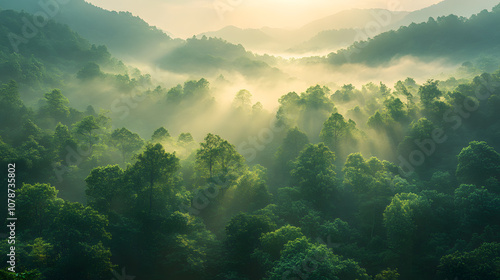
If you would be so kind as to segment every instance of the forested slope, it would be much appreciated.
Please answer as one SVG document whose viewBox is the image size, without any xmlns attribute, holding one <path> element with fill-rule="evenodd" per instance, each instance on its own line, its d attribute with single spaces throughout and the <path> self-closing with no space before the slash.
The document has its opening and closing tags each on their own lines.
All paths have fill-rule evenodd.
<svg viewBox="0 0 500 280">
<path fill-rule="evenodd" d="M 10 256 L 2 253 L 1 279 L 101 280 L 122 277 L 156 280 L 168 278 L 178 280 L 272 280 L 296 278 L 347 280 L 499 279 L 500 249 L 500 110 L 500 70 L 464 79 L 450 78 L 420 82 L 404 77 L 393 85 L 377 82 L 356 86 L 348 83 L 336 89 L 321 85 L 312 85 L 306 89 L 282 93 L 276 111 L 269 112 L 244 89 L 238 90 L 225 110 L 221 110 L 217 82 L 201 78 L 167 88 L 154 84 L 148 76 L 124 67 L 102 47 L 93 46 L 68 27 L 50 21 L 36 35 L 19 44 L 17 54 L 9 41 L 1 41 L 0 106 L 0 165 L 16 171 L 0 173 L 1 193 L 15 193 L 16 209 L 16 275 L 8 271 Z M 34 20 L 29 14 L 0 10 L 0 35 L 23 34 L 23 18 Z M 232 45 L 219 49 L 223 41 L 203 38 L 186 42 L 195 54 L 200 42 L 213 46 L 219 56 L 235 57 L 247 55 L 242 47 Z M 32 106 L 25 103 L 27 90 L 41 100 Z M 12 252 L 12 245 L 4 238 L 0 243 L 0 252 Z M 497 15 L 493 12 L 476 16 L 490 18 L 495 24 Z M 120 110 L 107 112 L 107 108 L 117 100 Z M 112 73 L 115 66 L 124 73 Z"/>
<path fill-rule="evenodd" d="M 500 9 L 497 5 L 491 12 L 485 10 L 469 19 L 459 17 L 452 15 L 435 19 L 431 18 L 426 22 L 418 24 L 413 23 L 406 27 L 402 27 L 396 31 L 389 31 L 376 36 L 372 39 L 366 41 L 358 42 L 347 48 L 328 55 L 328 61 L 335 65 L 341 65 L 347 63 L 361 63 L 370 65 L 387 64 L 392 60 L 407 56 L 416 57 L 428 61 L 435 59 L 444 59 L 456 63 L 462 63 L 483 56 L 490 56 L 497 59 L 496 54 L 500 45 L 500 34 L 498 29 L 492 27 L 500 25 Z"/>
</svg>

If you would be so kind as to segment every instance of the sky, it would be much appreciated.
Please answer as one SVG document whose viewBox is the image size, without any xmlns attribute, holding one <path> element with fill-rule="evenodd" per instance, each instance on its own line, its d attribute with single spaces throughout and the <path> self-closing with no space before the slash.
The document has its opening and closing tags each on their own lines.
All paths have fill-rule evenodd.
<svg viewBox="0 0 500 280">
<path fill-rule="evenodd" d="M 179 38 L 185 38 L 209 31 L 214 31 L 229 25 L 233 25 L 243 28 L 258 28 L 266 26 L 270 27 L 289 28 L 299 27 L 311 21 L 334 14 L 343 10 L 354 8 L 382 8 L 394 10 L 390 7 L 399 7 L 395 10 L 412 11 L 440 2 L 441 0 L 310 0 L 144 0 L 140 1 L 134 0 L 86 0 L 95 5 L 109 10 L 122 11 L 128 11 L 142 18 L 149 23 Z"/>
</svg>

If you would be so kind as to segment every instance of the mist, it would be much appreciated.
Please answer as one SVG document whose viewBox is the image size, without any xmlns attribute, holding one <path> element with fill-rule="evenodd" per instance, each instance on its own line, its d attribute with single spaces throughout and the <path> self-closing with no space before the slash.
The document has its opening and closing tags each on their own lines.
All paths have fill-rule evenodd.
<svg viewBox="0 0 500 280">
<path fill-rule="evenodd" d="M 0 241 L 1 257 L 0 278 L 95 280 L 117 278 L 196 280 L 340 279 L 345 280 L 396 279 L 500 279 L 498 268 L 500 216 L 500 69 L 499 45 L 500 5 L 471 16 L 471 12 L 493 7 L 493 1 L 447 0 L 414 12 L 403 11 L 437 2 L 401 2 L 393 9 L 354 9 L 332 13 L 349 7 L 372 8 L 395 4 L 375 1 L 236 1 L 110 1 L 102 3 L 128 12 L 111 12 L 83 1 L 0 1 L 0 39 L 0 64 L 0 165 L 6 167 L 0 178 L 6 199 L 1 200 L 10 238 Z M 371 36 L 358 36 L 361 27 Z M 216 31 L 227 23 L 236 25 Z"/>
</svg>

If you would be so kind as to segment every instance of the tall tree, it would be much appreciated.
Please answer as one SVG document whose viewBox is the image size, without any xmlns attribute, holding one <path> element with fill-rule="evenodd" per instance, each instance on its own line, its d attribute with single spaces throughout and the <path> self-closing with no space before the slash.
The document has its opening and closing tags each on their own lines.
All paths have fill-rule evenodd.
<svg viewBox="0 0 500 280">
<path fill-rule="evenodd" d="M 118 165 L 114 165 L 114 166 L 98 167 L 92 170 L 88 177 L 85 180 L 87 187 L 86 192 L 88 205 L 89 205 L 101 213 L 109 213 L 111 209 L 111 205 L 115 202 L 114 200 L 120 192 L 123 192 L 124 185 L 125 185 L 123 180 L 124 172 Z"/>
<path fill-rule="evenodd" d="M 341 141 L 348 138 L 348 137 L 352 137 L 352 133 L 355 128 L 356 123 L 355 125 L 354 121 L 350 120 L 346 122 L 344 118 L 341 114 L 337 113 L 333 113 L 323 124 L 323 128 L 320 133 L 320 139 L 331 149 L 335 151 L 339 151 L 339 146 Z"/>
<path fill-rule="evenodd" d="M 274 230 L 276 226 L 268 217 L 261 215 L 251 215 L 244 213 L 242 213 L 235 216 L 230 220 L 225 229 L 226 235 L 226 245 L 229 252 L 229 265 L 239 272 L 248 275 L 254 275 L 256 272 L 252 264 L 250 257 L 252 253 L 260 244 L 260 237 L 264 234 Z"/>
<path fill-rule="evenodd" d="M 59 89 L 55 89 L 50 92 L 44 94 L 44 99 L 46 103 L 40 110 L 42 114 L 54 119 L 56 121 L 67 122 L 70 114 L 70 110 L 68 106 L 69 101 L 62 93 Z"/>
<path fill-rule="evenodd" d="M 446 255 L 441 258 L 438 268 L 439 275 L 444 279 L 460 279 L 489 280 L 500 279 L 500 243 L 484 243 L 478 248 L 469 252 L 459 252 L 457 251 L 451 254 Z"/>
<path fill-rule="evenodd" d="M 25 230 L 25 233 L 30 233 L 34 236 L 41 236 L 43 229 L 49 229 L 62 201 L 63 200 L 57 198 L 58 192 L 55 187 L 45 184 L 36 184 L 32 185 L 28 184 L 24 184 L 17 192 L 17 197 L 16 202 L 19 209 L 17 213 L 19 220 L 20 229 Z"/>
<path fill-rule="evenodd" d="M 429 206 L 429 202 L 424 197 L 411 193 L 401 193 L 395 195 L 383 214 L 384 222 L 387 232 L 387 239 L 389 246 L 397 255 L 404 274 L 410 274 L 413 267 L 413 259 L 415 246 L 415 242 L 418 226 L 417 220 L 421 220 L 422 214 Z"/>
<path fill-rule="evenodd" d="M 428 80 L 426 83 L 419 88 L 419 92 L 420 100 L 424 107 L 424 108 L 429 109 L 434 101 L 441 96 L 442 96 L 442 92 L 439 90 L 438 85 L 438 81 L 432 80 Z"/>
<path fill-rule="evenodd" d="M 281 258 L 275 264 L 273 268 L 269 273 L 267 280 L 294 279 L 313 279 L 370 280 L 371 278 L 364 269 L 360 267 L 358 263 L 350 259 L 345 259 L 335 254 L 324 245 L 318 245 L 311 243 L 306 237 L 301 237 L 287 243 L 281 252 Z"/>
<path fill-rule="evenodd" d="M 247 90 L 243 89 L 238 92 L 235 97 L 232 104 L 233 107 L 238 110 L 243 110 L 241 111 L 246 112 L 250 111 L 252 104 L 251 102 L 252 98 L 252 94 Z"/>
<path fill-rule="evenodd" d="M 117 129 L 111 134 L 111 138 L 116 147 L 121 151 L 123 160 L 127 161 L 133 153 L 141 149 L 144 145 L 144 141 L 137 133 L 133 133 L 125 128 L 120 128 L 122 129 Z"/>
<path fill-rule="evenodd" d="M 290 173 L 293 168 L 293 163 L 300 153 L 309 142 L 309 140 L 306 134 L 300 131 L 298 127 L 294 127 L 296 128 L 289 129 L 281 145 L 278 149 L 275 155 L 275 167 L 274 169 L 277 174 L 270 179 L 277 182 L 275 184 L 279 186 L 284 186 L 289 185 L 290 177 Z"/>
<path fill-rule="evenodd" d="M 57 153 L 61 159 L 62 158 L 68 153 L 68 152 L 66 148 L 76 149 L 77 144 L 70 132 L 67 126 L 60 123 L 58 123 L 55 129 L 54 133 L 53 140 Z"/>
<path fill-rule="evenodd" d="M 493 178 L 500 181 L 500 154 L 485 142 L 471 141 L 467 147 L 463 148 L 458 157 L 458 165 L 456 170 L 456 174 L 461 183 L 472 184 L 479 186 L 486 186 L 488 179 Z M 494 191 L 500 191 L 500 190 L 491 190 Z"/>
<path fill-rule="evenodd" d="M 147 144 L 144 152 L 138 156 L 137 161 L 131 168 L 136 177 L 138 177 L 140 182 L 147 184 L 149 192 L 149 212 L 151 215 L 153 204 L 153 191 L 156 183 L 166 183 L 171 180 L 173 180 L 173 175 L 179 170 L 180 166 L 179 160 L 174 154 L 166 153 L 161 144 Z"/>
<path fill-rule="evenodd" d="M 158 143 L 164 141 L 169 138 L 171 137 L 169 132 L 168 131 L 168 130 L 163 127 L 161 127 L 154 131 L 154 132 L 151 139 L 152 139 L 153 142 Z"/>
<path fill-rule="evenodd" d="M 96 141 L 96 135 L 95 131 L 101 128 L 101 127 L 98 122 L 98 120 L 93 116 L 91 115 L 84 118 L 79 122 L 74 125 L 74 129 L 76 134 L 79 135 L 85 139 L 89 147 L 91 150 Z"/>
<path fill-rule="evenodd" d="M 13 80 L 6 84 L 3 84 L 0 88 L 0 127 L 5 128 L 14 127 L 18 127 L 22 124 L 24 116 L 27 112 L 27 110 L 24 105 L 20 97 L 18 88 L 18 84 Z"/>
<path fill-rule="evenodd" d="M 291 172 L 293 181 L 299 189 L 304 199 L 315 203 L 321 208 L 325 209 L 331 202 L 336 184 L 336 176 L 334 169 L 333 161 L 335 160 L 335 154 L 328 149 L 323 143 L 315 145 L 309 144 L 300 154 L 295 164 L 295 168 Z"/>
<path fill-rule="evenodd" d="M 199 167 L 202 172 L 208 172 L 208 178 L 212 178 L 216 172 L 221 172 L 222 177 L 226 175 L 232 170 L 236 170 L 241 169 L 244 159 L 236 150 L 234 146 L 227 141 L 221 138 L 220 136 L 209 133 L 205 138 L 204 142 L 200 143 L 200 147 L 196 154 L 196 161 Z"/>
</svg>

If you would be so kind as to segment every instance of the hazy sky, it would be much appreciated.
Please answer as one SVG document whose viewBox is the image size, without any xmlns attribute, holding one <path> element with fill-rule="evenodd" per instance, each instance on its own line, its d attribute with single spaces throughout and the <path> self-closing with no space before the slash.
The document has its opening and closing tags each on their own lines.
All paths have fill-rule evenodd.
<svg viewBox="0 0 500 280">
<path fill-rule="evenodd" d="M 276 27 L 298 27 L 316 19 L 331 15 L 344 9 L 357 8 L 387 8 L 399 4 L 401 10 L 409 11 L 419 9 L 441 1 L 439 0 L 422 0 L 418 1 L 412 0 L 145 0 L 141 1 L 133 0 L 86 0 L 95 5 L 106 9 L 120 11 L 129 11 L 150 23 L 178 37 L 184 38 L 207 31 L 213 31 L 228 25 L 233 25 L 244 28 L 257 28 L 265 26 Z"/>
</svg>

